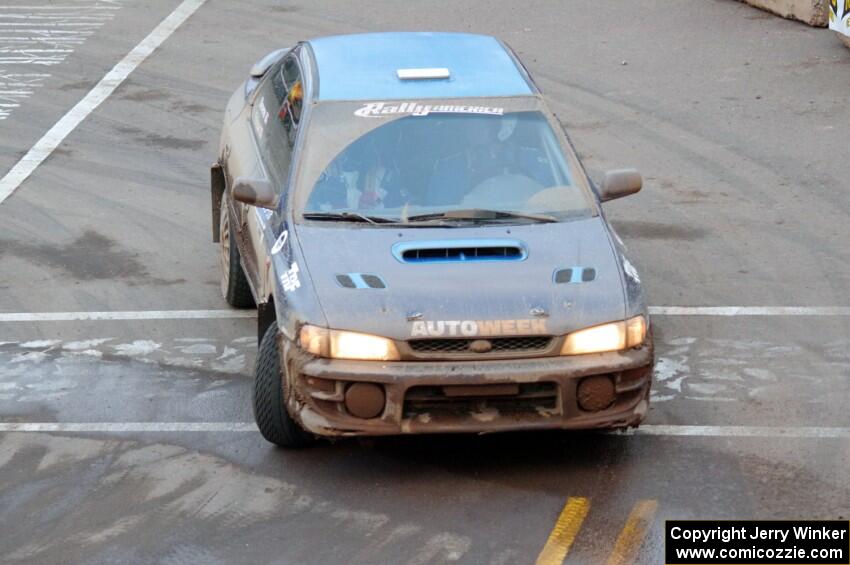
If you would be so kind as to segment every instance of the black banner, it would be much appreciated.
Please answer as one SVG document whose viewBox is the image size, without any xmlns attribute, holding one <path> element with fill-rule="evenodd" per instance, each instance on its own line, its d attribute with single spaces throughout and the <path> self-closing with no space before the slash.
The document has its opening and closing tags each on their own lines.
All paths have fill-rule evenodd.
<svg viewBox="0 0 850 565">
<path fill-rule="evenodd" d="M 740 565 L 850 565 L 850 521 L 782 521 L 670 520 L 665 522 L 665 564 L 670 565 L 706 565 L 717 564 Z"/>
</svg>

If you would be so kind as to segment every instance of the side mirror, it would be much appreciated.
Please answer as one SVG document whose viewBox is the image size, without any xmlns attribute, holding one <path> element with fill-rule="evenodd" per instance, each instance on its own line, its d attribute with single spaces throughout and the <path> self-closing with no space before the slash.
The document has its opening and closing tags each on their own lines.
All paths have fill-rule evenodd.
<svg viewBox="0 0 850 565">
<path fill-rule="evenodd" d="M 287 53 L 292 49 L 290 48 L 283 48 L 270 52 L 257 61 L 250 69 L 250 76 L 253 78 L 260 78 L 265 75 L 269 68 L 282 58 Z"/>
<path fill-rule="evenodd" d="M 260 59 L 251 67 L 248 78 L 245 83 L 245 88 L 244 95 L 246 100 L 254 91 L 263 77 L 273 65 L 289 52 L 293 48 L 286 48 L 273 51 L 267 54 Z"/>
<path fill-rule="evenodd" d="M 601 201 L 604 202 L 637 193 L 642 189 L 642 178 L 639 172 L 635 169 L 620 169 L 606 172 L 603 180 L 599 189 L 599 196 Z"/>
<path fill-rule="evenodd" d="M 235 200 L 243 203 L 255 206 L 275 210 L 278 203 L 278 198 L 272 187 L 271 183 L 266 180 L 242 177 L 235 178 L 232 195 Z"/>
</svg>

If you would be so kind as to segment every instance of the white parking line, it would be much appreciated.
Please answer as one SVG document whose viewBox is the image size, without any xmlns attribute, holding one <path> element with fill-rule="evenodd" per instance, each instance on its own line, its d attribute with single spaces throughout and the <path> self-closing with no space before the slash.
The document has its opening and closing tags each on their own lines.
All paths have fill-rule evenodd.
<svg viewBox="0 0 850 565">
<path fill-rule="evenodd" d="M 816 307 L 788 306 L 732 306 L 710 307 L 678 306 L 656 306 L 649 309 L 650 314 L 662 316 L 850 316 L 850 307 L 838 306 Z"/>
<path fill-rule="evenodd" d="M 608 435 L 621 436 L 703 437 L 742 438 L 766 438 L 779 439 L 788 438 L 811 439 L 850 439 L 850 428 L 842 427 L 789 427 L 666 425 L 650 424 L 625 432 L 612 432 Z M 54 432 L 87 433 L 162 432 L 166 433 L 183 432 L 254 432 L 258 430 L 253 422 L 106 422 L 84 423 L 22 422 L 0 422 L 0 432 Z"/>
<path fill-rule="evenodd" d="M 31 10 L 54 10 L 77 9 L 80 7 L 73 5 L 62 5 L 46 6 L 24 5 L 0 5 L 0 10 L 16 9 Z M 97 9 L 118 9 L 118 6 L 97 6 Z"/>
<path fill-rule="evenodd" d="M 144 39 L 137 45 L 99 81 L 97 85 L 50 129 L 12 168 L 0 181 L 0 204 L 7 199 L 84 119 L 94 110 L 157 48 L 188 18 L 207 0 L 185 0 L 172 12 Z"/>
<path fill-rule="evenodd" d="M 95 31 L 114 17 L 121 5 L 108 6 L 92 0 L 87 3 L 77 2 L 73 5 L 37 7 L 31 6 L 0 6 L 0 120 L 4 120 L 51 75 L 41 72 L 47 67 L 61 64 L 73 50 L 83 44 Z"/>
<path fill-rule="evenodd" d="M 699 437 L 754 438 L 810 438 L 833 439 L 850 439 L 850 428 L 840 427 L 781 427 L 759 426 L 710 426 L 688 425 L 667 425 L 651 424 L 641 426 L 637 429 L 619 433 L 626 435 L 668 436 Z"/>
<path fill-rule="evenodd" d="M 252 310 L 153 310 L 149 311 L 106 311 L 88 312 L 0 313 L 0 322 L 42 322 L 65 321 L 117 320 L 158 320 L 181 319 L 216 319 L 251 318 L 256 316 L 256 311 Z M 850 307 L 747 307 L 737 306 L 715 307 L 657 306 L 649 308 L 650 314 L 658 316 L 718 316 L 723 317 L 738 316 L 850 316 Z"/>
<path fill-rule="evenodd" d="M 121 320 L 164 320 L 187 319 L 225 319 L 256 318 L 256 310 L 181 310 L 159 311 L 133 311 L 69 312 L 35 313 L 0 313 L 0 322 L 41 322 L 64 321 Z"/>
<path fill-rule="evenodd" d="M 0 423 L 0 432 L 67 432 L 90 433 L 143 432 L 235 432 L 258 431 L 255 423 L 225 422 L 131 422 L 127 423 L 117 422 L 109 422 L 107 423 Z"/>
</svg>

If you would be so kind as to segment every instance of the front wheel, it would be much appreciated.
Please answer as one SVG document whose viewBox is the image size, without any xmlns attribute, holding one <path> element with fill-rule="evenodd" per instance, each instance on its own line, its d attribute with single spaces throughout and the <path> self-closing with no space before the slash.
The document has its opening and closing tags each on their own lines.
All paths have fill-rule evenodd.
<svg viewBox="0 0 850 565">
<path fill-rule="evenodd" d="M 272 323 L 265 333 L 261 341 L 256 362 L 252 400 L 255 420 L 260 432 L 266 440 L 282 447 L 291 448 L 304 447 L 314 442 L 315 438 L 301 427 L 289 414 L 286 407 L 285 380 L 281 365 L 277 337 L 277 323 Z"/>
<path fill-rule="evenodd" d="M 219 247 L 221 274 L 221 293 L 229 305 L 239 308 L 246 308 L 254 306 L 255 304 L 247 278 L 240 264 L 240 255 L 231 229 L 227 203 L 222 199 L 220 207 L 220 232 Z"/>
</svg>

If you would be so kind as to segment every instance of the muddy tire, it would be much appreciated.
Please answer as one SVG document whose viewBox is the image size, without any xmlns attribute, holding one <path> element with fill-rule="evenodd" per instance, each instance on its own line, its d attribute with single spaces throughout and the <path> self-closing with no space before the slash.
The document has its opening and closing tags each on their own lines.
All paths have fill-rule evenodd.
<svg viewBox="0 0 850 565">
<path fill-rule="evenodd" d="M 266 331 L 261 341 L 256 362 L 252 400 L 255 421 L 261 433 L 266 440 L 282 447 L 295 448 L 307 446 L 315 441 L 315 437 L 303 429 L 288 413 L 285 394 L 286 381 L 282 373 L 277 341 L 277 324 L 273 323 Z"/>
<path fill-rule="evenodd" d="M 221 292 L 227 303 L 238 308 L 252 308 L 255 304 L 247 278 L 241 266 L 239 251 L 231 229 L 227 203 L 222 201 L 219 221 L 220 233 L 219 249 L 221 272 Z"/>
</svg>

